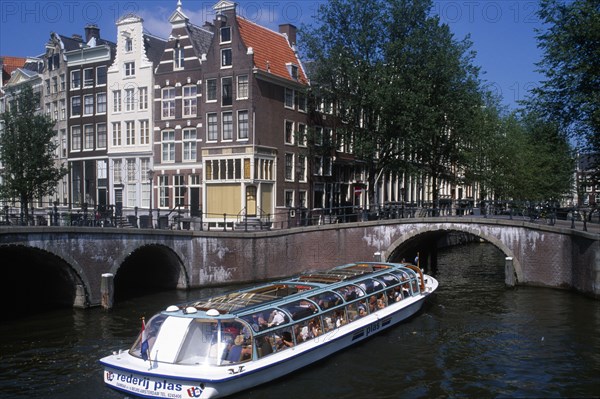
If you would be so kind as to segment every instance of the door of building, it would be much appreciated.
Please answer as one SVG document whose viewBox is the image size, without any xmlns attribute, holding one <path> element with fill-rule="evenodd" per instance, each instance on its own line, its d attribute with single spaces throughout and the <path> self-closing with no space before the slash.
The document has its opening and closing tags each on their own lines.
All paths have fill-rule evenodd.
<svg viewBox="0 0 600 399">
<path fill-rule="evenodd" d="M 256 216 L 257 212 L 256 191 L 256 187 L 254 186 L 249 186 L 247 187 L 246 188 L 246 215 L 249 216 Z"/>
</svg>

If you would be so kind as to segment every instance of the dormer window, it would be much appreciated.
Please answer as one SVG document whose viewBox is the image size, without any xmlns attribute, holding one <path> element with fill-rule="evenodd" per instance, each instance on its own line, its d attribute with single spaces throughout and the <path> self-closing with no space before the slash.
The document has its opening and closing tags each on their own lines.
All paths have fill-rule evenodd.
<svg viewBox="0 0 600 399">
<path fill-rule="evenodd" d="M 297 80 L 298 80 L 298 66 L 294 64 L 290 63 L 287 63 L 286 65 L 289 73 L 292 79 Z"/>
<path fill-rule="evenodd" d="M 127 52 L 131 52 L 133 49 L 132 38 L 128 37 L 125 40 L 125 51 Z"/>
<path fill-rule="evenodd" d="M 232 51 L 231 47 L 226 49 L 222 49 L 221 52 L 221 67 L 224 68 L 231 67 L 232 65 Z"/>
<path fill-rule="evenodd" d="M 220 30 L 220 42 L 221 44 L 226 43 L 230 43 L 231 41 L 231 27 L 227 26 L 225 27 L 221 27 Z"/>
</svg>

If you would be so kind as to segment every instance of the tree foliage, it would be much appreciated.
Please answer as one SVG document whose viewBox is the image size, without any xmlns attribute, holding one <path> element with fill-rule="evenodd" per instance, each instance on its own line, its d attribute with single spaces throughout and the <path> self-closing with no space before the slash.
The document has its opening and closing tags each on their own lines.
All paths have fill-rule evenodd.
<svg viewBox="0 0 600 399">
<path fill-rule="evenodd" d="M 394 170 L 401 173 L 430 176 L 433 186 L 433 199 L 437 200 L 437 182 L 440 177 L 451 179 L 452 175 L 446 175 L 449 165 L 464 163 L 463 148 L 476 134 L 474 120 L 482 103 L 478 70 L 473 64 L 473 54 L 469 39 L 457 41 L 447 25 L 441 24 L 438 17 L 432 16 L 430 0 L 358 0 L 334 0 L 321 5 L 317 15 L 318 25 L 311 27 L 302 27 L 304 50 L 314 66 L 311 77 L 318 95 L 333 100 L 341 125 L 336 127 L 337 137 L 353 144 L 354 155 L 365 164 L 369 187 L 374 188 L 382 170 Z M 369 203 L 374 204 L 374 189 L 369 191 Z"/>
<path fill-rule="evenodd" d="M 53 123 L 49 117 L 38 112 L 39 102 L 39 94 L 34 92 L 30 86 L 24 86 L 19 93 L 12 93 L 15 99 L 11 106 L 9 111 L 4 112 L 0 117 L 3 121 L 3 128 L 0 134 L 0 162 L 2 162 L 2 185 L 0 185 L 0 196 L 5 200 L 19 200 L 23 211 L 28 215 L 29 204 L 35 199 L 40 199 L 44 196 L 54 194 L 57 183 L 67 172 L 64 166 L 56 166 L 54 152 L 57 145 L 54 141 Z"/>
<path fill-rule="evenodd" d="M 539 15 L 546 27 L 538 31 L 538 45 L 545 52 L 538 69 L 547 77 L 541 86 L 533 90 L 529 105 L 542 116 L 557 123 L 574 137 L 589 145 L 592 150 L 600 152 L 600 3 L 596 0 L 577 0 L 568 2 L 557 0 L 542 0 Z"/>
</svg>

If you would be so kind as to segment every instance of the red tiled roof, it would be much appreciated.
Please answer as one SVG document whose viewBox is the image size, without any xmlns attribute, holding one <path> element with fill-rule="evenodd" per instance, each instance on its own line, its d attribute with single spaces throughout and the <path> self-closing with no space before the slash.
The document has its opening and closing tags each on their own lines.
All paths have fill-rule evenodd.
<svg viewBox="0 0 600 399">
<path fill-rule="evenodd" d="M 18 68 L 22 68 L 25 64 L 26 60 L 26 58 L 7 56 L 0 56 L 3 60 L 3 67 L 4 71 L 8 73 L 10 75 L 14 70 Z"/>
<path fill-rule="evenodd" d="M 299 60 L 293 49 L 291 47 L 286 37 L 280 33 L 265 28 L 238 16 L 237 20 L 242 40 L 247 47 L 252 47 L 254 54 L 254 61 L 255 67 L 262 71 L 270 73 L 279 77 L 294 81 L 291 77 L 286 64 L 291 63 L 298 66 L 298 83 L 307 84 L 307 80 Z"/>
</svg>

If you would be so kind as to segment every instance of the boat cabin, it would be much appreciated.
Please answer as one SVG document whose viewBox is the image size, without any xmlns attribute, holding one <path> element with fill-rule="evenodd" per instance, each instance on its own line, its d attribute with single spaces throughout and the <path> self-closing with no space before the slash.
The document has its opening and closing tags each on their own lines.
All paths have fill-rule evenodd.
<svg viewBox="0 0 600 399">
<path fill-rule="evenodd" d="M 424 290 L 423 274 L 416 266 L 402 264 L 361 263 L 345 265 L 331 270 L 304 274 L 294 278 L 212 297 L 180 306 L 171 306 L 148 321 L 144 333 L 140 335 L 130 350 L 130 355 L 142 358 L 142 335 L 148 340 L 148 355 L 151 361 L 185 365 L 227 366 L 263 358 L 308 341 L 383 308 L 418 295 Z"/>
</svg>

